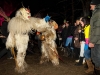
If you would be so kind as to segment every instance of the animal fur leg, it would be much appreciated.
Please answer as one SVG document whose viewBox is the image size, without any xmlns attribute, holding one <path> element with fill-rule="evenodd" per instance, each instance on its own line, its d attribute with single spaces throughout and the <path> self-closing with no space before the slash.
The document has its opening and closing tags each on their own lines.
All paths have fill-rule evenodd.
<svg viewBox="0 0 100 75">
<path fill-rule="evenodd" d="M 17 60 L 16 58 L 17 62 L 17 65 L 15 69 L 18 73 L 22 73 L 25 72 L 25 68 L 27 68 L 27 64 L 24 59 L 26 54 L 26 52 L 19 52 L 18 50 L 17 56 Z"/>
<path fill-rule="evenodd" d="M 46 47 L 48 52 L 49 58 L 52 63 L 52 64 L 56 66 L 57 65 L 59 65 L 59 60 L 58 53 L 56 48 L 56 44 L 54 40 L 52 40 L 51 43 L 46 42 L 47 47 L 46 45 Z"/>
<path fill-rule="evenodd" d="M 25 61 L 26 51 L 28 43 L 29 37 L 28 35 L 22 35 L 18 34 L 16 35 L 15 36 L 16 40 L 17 54 L 17 59 L 16 57 L 18 67 L 15 68 L 16 71 L 20 73 L 26 72 L 25 71 L 25 70 L 27 66 L 26 62 Z M 19 41 L 20 41 L 20 42 L 19 43 Z"/>
<path fill-rule="evenodd" d="M 15 62 L 16 66 L 17 68 L 18 66 L 15 53 L 14 48 L 11 48 L 11 52 L 14 57 Z"/>
<path fill-rule="evenodd" d="M 42 51 L 41 61 L 40 59 L 40 64 L 44 63 L 48 61 L 49 61 L 49 57 L 45 46 L 45 42 L 43 40 L 42 42 L 42 49 L 41 53 Z"/>
<path fill-rule="evenodd" d="M 56 66 L 57 65 L 59 65 L 59 60 L 58 53 L 56 49 L 57 48 L 53 48 L 49 47 L 48 54 L 49 52 L 49 57 L 52 63 L 52 64 Z"/>
<path fill-rule="evenodd" d="M 42 43 L 42 54 L 40 63 L 42 63 L 50 60 L 51 61 L 53 65 L 59 65 L 59 60 L 58 53 L 55 46 L 54 42 L 53 41 L 52 45 L 47 43 L 48 42 L 44 41 Z"/>
<path fill-rule="evenodd" d="M 40 64 L 44 63 L 45 62 L 49 61 L 49 59 L 45 46 L 43 41 L 42 44 L 42 49 L 41 53 L 42 51 L 41 61 L 40 59 Z"/>
</svg>

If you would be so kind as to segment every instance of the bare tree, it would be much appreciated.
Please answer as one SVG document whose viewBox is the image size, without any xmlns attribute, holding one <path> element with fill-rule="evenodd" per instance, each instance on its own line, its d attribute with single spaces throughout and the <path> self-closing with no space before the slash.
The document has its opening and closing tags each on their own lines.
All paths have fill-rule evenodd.
<svg viewBox="0 0 100 75">
<path fill-rule="evenodd" d="M 78 0 L 81 1 L 83 10 L 83 14 L 84 16 L 88 16 L 89 14 L 90 2 L 90 0 Z"/>
<path fill-rule="evenodd" d="M 71 1 L 67 0 L 62 0 L 57 3 L 57 7 L 59 7 L 58 11 L 61 16 L 65 19 L 69 18 L 70 15 L 71 21 L 73 23 L 76 16 L 77 15 L 81 14 L 83 16 L 88 16 L 90 13 L 89 14 L 90 10 L 89 11 L 90 4 L 90 0 L 69 0 Z M 62 8 L 62 12 L 61 10 Z"/>
</svg>

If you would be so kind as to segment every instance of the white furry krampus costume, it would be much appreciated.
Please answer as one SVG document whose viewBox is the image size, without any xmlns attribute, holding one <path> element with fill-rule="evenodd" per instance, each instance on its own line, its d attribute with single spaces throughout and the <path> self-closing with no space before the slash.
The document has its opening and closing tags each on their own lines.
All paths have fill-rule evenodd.
<svg viewBox="0 0 100 75">
<path fill-rule="evenodd" d="M 11 50 L 14 55 L 13 48 L 14 50 L 14 46 L 17 50 L 17 56 L 15 57 L 16 65 L 16 71 L 18 71 L 20 73 L 24 72 L 26 67 L 27 67 L 27 65 L 25 61 L 26 52 L 28 44 L 29 38 L 29 37 L 28 33 L 31 32 L 32 29 L 34 29 L 40 32 L 42 32 L 45 37 L 45 39 L 42 43 L 42 52 L 41 63 L 42 63 L 47 60 L 50 60 L 51 60 L 54 65 L 58 65 L 59 63 L 59 61 L 57 55 L 58 54 L 56 49 L 55 38 L 56 40 L 56 35 L 55 31 L 53 27 L 48 24 L 50 23 L 46 23 L 44 19 L 34 18 L 35 17 L 30 17 L 31 15 L 29 10 L 25 8 L 20 8 L 17 12 L 15 16 L 16 17 L 14 17 L 9 21 L 8 26 L 9 35 L 7 39 L 6 46 L 6 47 L 11 49 Z M 44 60 L 45 58 L 46 60 Z"/>
</svg>

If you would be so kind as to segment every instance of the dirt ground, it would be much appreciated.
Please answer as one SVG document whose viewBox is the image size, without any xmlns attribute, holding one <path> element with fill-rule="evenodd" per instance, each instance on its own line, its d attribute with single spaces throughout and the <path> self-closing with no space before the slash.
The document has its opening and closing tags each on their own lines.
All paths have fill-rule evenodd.
<svg viewBox="0 0 100 75">
<path fill-rule="evenodd" d="M 39 50 L 36 46 L 34 49 L 35 52 L 33 54 L 28 52 L 25 59 L 28 65 L 28 68 L 27 68 L 25 73 L 20 74 L 16 72 L 15 73 L 14 67 L 15 69 L 15 64 L 14 59 L 7 59 L 6 55 L 1 59 L 0 60 L 0 75 L 86 75 L 84 71 L 85 71 L 84 65 L 80 66 L 75 66 L 75 62 L 74 58 L 70 57 L 65 57 L 64 58 L 63 53 L 59 47 L 58 50 L 58 51 L 60 58 L 59 60 L 60 62 L 59 66 L 53 66 L 51 62 L 50 62 L 43 64 L 39 64 L 40 59 L 40 55 L 41 55 Z"/>
</svg>

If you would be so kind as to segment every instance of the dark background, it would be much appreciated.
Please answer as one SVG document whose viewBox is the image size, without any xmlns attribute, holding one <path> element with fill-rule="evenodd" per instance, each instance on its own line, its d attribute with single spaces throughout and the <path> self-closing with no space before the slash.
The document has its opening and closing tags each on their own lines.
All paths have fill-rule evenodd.
<svg viewBox="0 0 100 75">
<path fill-rule="evenodd" d="M 50 18 L 54 20 L 57 21 L 57 23 L 62 24 L 64 20 L 65 19 L 70 21 L 74 20 L 73 21 L 78 17 L 82 15 L 82 16 L 84 15 L 83 12 L 85 9 L 85 8 L 87 9 L 86 14 L 87 15 L 89 16 L 90 14 L 89 5 L 91 0 L 1 0 L 0 3 L 0 5 L 6 13 L 12 12 L 7 16 L 9 16 L 13 17 L 18 9 L 22 7 L 23 6 L 27 8 L 28 8 L 28 6 L 31 11 L 31 15 L 35 17 L 37 17 L 44 18 L 47 14 L 52 17 Z M 81 5 L 83 4 L 84 6 Z"/>
</svg>

